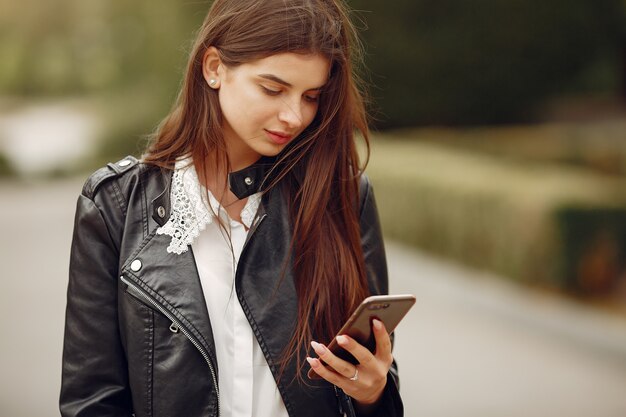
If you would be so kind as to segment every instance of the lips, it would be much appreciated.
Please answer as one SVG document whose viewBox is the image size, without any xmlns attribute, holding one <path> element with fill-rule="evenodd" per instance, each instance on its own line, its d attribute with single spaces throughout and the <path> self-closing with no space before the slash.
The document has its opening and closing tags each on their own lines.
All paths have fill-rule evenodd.
<svg viewBox="0 0 626 417">
<path fill-rule="evenodd" d="M 277 144 L 282 145 L 288 143 L 293 137 L 293 135 L 278 131 L 274 131 L 265 129 L 265 131 L 270 139 Z"/>
</svg>

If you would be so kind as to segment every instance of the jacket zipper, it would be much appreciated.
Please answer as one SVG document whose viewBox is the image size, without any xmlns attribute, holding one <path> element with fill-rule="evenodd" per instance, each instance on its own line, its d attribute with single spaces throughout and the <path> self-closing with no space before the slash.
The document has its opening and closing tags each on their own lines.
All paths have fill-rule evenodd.
<svg viewBox="0 0 626 417">
<path fill-rule="evenodd" d="M 217 397 L 218 413 L 218 417 L 221 413 L 221 408 L 218 381 L 217 383 L 216 373 L 206 349 L 199 343 L 195 337 L 191 335 L 181 322 L 149 295 L 142 288 L 130 281 L 122 275 L 120 279 L 123 283 L 135 290 L 135 292 L 148 302 L 151 305 L 168 318 L 176 328 L 182 332 L 198 350 L 205 360 L 209 367 L 211 374 Z M 171 325 L 170 330 L 174 332 Z"/>
</svg>

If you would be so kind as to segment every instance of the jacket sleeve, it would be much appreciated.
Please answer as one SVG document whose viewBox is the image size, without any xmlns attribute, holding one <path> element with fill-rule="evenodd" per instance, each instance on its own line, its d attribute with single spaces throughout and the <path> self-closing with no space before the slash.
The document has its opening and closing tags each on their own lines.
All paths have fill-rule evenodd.
<svg viewBox="0 0 626 417">
<path fill-rule="evenodd" d="M 117 279 L 119 248 L 111 234 L 101 210 L 95 202 L 87 186 L 78 199 L 71 250 L 63 354 L 60 406 L 61 416 L 131 416 L 132 406 L 128 385 L 127 366 L 118 328 L 117 307 Z"/>
<path fill-rule="evenodd" d="M 367 177 L 363 175 L 361 180 L 360 193 L 360 224 L 362 245 L 370 290 L 373 295 L 388 294 L 388 278 L 386 258 L 382 233 L 377 209 L 372 187 Z M 399 379 L 397 365 L 394 359 L 387 378 L 387 384 L 376 416 L 395 417 L 400 417 L 404 414 L 402 401 L 399 392 Z"/>
</svg>

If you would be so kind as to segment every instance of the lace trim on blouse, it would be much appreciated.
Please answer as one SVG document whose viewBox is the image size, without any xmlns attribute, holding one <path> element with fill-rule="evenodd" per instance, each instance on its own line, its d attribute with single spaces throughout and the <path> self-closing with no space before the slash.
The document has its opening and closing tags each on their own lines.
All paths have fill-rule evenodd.
<svg viewBox="0 0 626 417">
<path fill-rule="evenodd" d="M 182 254 L 187 251 L 189 247 L 206 227 L 209 223 L 213 223 L 214 213 L 221 213 L 228 216 L 213 195 L 200 184 L 195 168 L 190 157 L 176 161 L 171 190 L 171 215 L 165 224 L 157 229 L 156 233 L 160 235 L 167 235 L 172 238 L 167 248 L 168 253 Z M 261 193 L 250 195 L 240 215 L 243 224 L 249 229 L 257 212 L 261 199 Z M 213 211 L 209 210 L 209 204 Z M 207 193 L 209 198 L 207 203 Z"/>
</svg>

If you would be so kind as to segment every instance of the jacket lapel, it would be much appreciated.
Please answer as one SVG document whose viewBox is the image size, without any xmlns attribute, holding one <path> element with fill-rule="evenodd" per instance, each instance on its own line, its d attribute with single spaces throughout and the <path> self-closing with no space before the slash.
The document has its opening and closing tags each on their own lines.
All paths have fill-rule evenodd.
<svg viewBox="0 0 626 417">
<path fill-rule="evenodd" d="M 166 252 L 171 239 L 170 236 L 156 234 L 156 229 L 166 223 L 171 213 L 170 196 L 173 170 L 162 170 L 158 175 L 150 176 L 143 184 L 144 196 L 141 200 L 151 202 L 145 211 L 144 221 L 149 234 L 134 253 L 124 262 L 123 273 L 132 275 L 144 284 L 161 305 L 165 307 L 182 322 L 189 326 L 191 330 L 214 357 L 214 341 L 207 308 L 192 250 L 190 249 L 180 255 Z"/>
<path fill-rule="evenodd" d="M 206 304 L 193 254 L 191 249 L 179 255 L 166 252 L 171 237 L 154 233 L 148 238 L 140 251 L 127 262 L 124 272 L 132 275 L 143 283 L 157 300 L 163 306 L 191 329 L 210 352 L 214 352 L 214 341 Z M 140 270 L 135 270 L 139 266 Z"/>
</svg>

